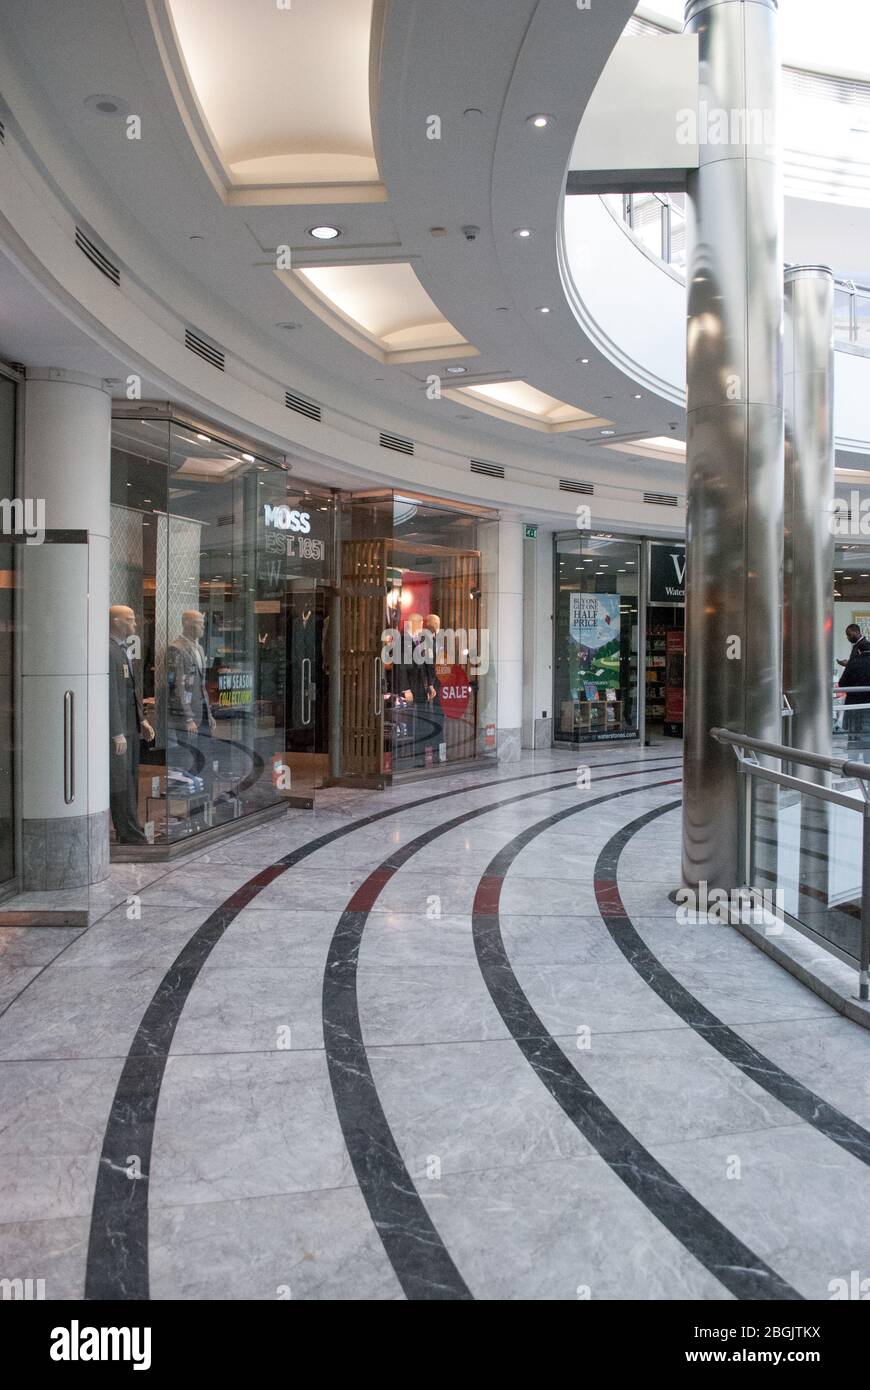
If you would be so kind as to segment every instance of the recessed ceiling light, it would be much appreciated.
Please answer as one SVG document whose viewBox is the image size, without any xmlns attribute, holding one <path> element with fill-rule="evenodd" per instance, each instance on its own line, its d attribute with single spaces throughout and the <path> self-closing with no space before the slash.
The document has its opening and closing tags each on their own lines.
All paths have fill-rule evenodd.
<svg viewBox="0 0 870 1390">
<path fill-rule="evenodd" d="M 309 229 L 309 235 L 319 240 L 329 241 L 335 239 L 341 235 L 340 228 L 330 225 L 319 225 Z"/>
<path fill-rule="evenodd" d="M 577 360 L 584 365 L 588 365 L 589 363 L 589 359 L 585 357 Z"/>
<path fill-rule="evenodd" d="M 196 438 L 201 441 L 211 443 L 210 437 L 202 433 L 197 433 Z"/>
<path fill-rule="evenodd" d="M 634 399 L 638 400 L 642 399 L 642 393 L 635 393 L 634 395 Z"/>
<path fill-rule="evenodd" d="M 276 327 L 288 331 L 294 331 L 302 327 L 301 323 L 290 321 L 276 323 Z"/>
<path fill-rule="evenodd" d="M 532 234 L 530 229 L 526 228 L 519 228 L 514 231 L 514 234 L 517 238 L 524 239 L 530 238 Z"/>
<path fill-rule="evenodd" d="M 539 129 L 545 128 L 554 123 L 554 119 L 551 115 L 544 113 L 538 113 L 532 115 L 527 118 L 527 123 Z"/>
<path fill-rule="evenodd" d="M 467 373 L 467 368 L 463 366 L 455 365 L 446 367 L 447 374 L 458 375 Z"/>
<path fill-rule="evenodd" d="M 611 436 L 615 434 L 615 431 L 611 429 L 601 429 L 600 434 L 606 436 Z"/>
<path fill-rule="evenodd" d="M 551 311 L 548 306 L 541 306 L 538 311 L 543 314 L 549 314 Z"/>
<path fill-rule="evenodd" d="M 255 456 L 249 453 L 242 453 L 242 459 L 246 461 L 251 463 L 255 462 Z"/>
<path fill-rule="evenodd" d="M 86 98 L 84 104 L 88 109 L 105 116 L 125 116 L 128 111 L 127 105 L 121 98 L 106 94 L 95 94 Z"/>
</svg>

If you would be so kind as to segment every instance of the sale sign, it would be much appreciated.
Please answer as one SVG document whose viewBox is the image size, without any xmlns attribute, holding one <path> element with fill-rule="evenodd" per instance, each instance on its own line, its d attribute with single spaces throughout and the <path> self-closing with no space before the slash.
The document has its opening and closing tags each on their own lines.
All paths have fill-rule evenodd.
<svg viewBox="0 0 870 1390">
<path fill-rule="evenodd" d="M 460 666 L 453 666 L 446 669 L 445 677 L 441 678 L 440 692 L 440 704 L 445 716 L 451 719 L 459 719 L 463 717 L 467 708 L 471 692 L 471 687 L 465 669 Z"/>
</svg>

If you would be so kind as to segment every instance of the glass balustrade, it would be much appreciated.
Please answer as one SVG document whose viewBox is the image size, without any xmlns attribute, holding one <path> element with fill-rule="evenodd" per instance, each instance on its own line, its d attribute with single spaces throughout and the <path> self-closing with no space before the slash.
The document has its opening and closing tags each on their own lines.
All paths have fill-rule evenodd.
<svg viewBox="0 0 870 1390">
<path fill-rule="evenodd" d="M 680 272 L 685 272 L 687 247 L 687 223 L 684 194 L 669 195 L 653 192 L 621 195 L 604 195 L 604 200 L 648 252 Z M 836 342 L 870 348 L 870 288 L 845 280 L 838 280 L 835 297 L 835 321 L 834 334 Z"/>
</svg>

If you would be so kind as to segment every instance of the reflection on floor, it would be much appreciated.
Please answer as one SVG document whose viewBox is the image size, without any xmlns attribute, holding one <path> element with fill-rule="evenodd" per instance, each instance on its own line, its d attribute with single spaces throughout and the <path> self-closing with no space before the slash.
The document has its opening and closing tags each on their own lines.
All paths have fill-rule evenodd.
<svg viewBox="0 0 870 1390">
<path fill-rule="evenodd" d="M 679 744 L 583 750 L 592 785 L 577 787 L 576 765 L 565 751 L 537 754 L 484 775 L 461 775 L 378 793 L 334 789 L 319 796 L 315 813 L 299 812 L 171 864 L 120 865 L 97 891 L 102 916 L 88 930 L 4 929 L 0 936 L 0 1278 L 44 1279 L 47 1298 L 593 1299 L 829 1298 L 832 1280 L 870 1272 L 870 1034 L 840 1017 L 728 926 L 678 925 L 670 898 L 679 866 Z"/>
</svg>

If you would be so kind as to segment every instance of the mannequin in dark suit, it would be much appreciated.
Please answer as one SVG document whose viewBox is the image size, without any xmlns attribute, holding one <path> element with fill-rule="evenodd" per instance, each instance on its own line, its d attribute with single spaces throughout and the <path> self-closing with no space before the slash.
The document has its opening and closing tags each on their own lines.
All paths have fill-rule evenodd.
<svg viewBox="0 0 870 1390">
<path fill-rule="evenodd" d="M 405 642 L 405 655 L 412 659 L 403 662 L 401 669 L 404 698 L 412 706 L 414 731 L 413 742 L 415 761 L 421 757 L 426 745 L 432 745 L 436 727 L 431 715 L 431 704 L 436 695 L 434 664 L 431 633 L 423 633 L 423 616 L 415 612 L 406 619 L 404 636 Z M 407 645 L 409 638 L 410 652 Z"/>
<path fill-rule="evenodd" d="M 204 614 L 196 610 L 186 610 L 181 614 L 182 632 L 170 644 L 168 655 L 169 663 L 169 690 L 168 723 L 171 748 L 182 750 L 173 754 L 171 762 L 181 770 L 201 777 L 205 791 L 211 796 L 213 784 L 214 737 L 217 723 L 212 715 L 207 681 L 207 663 L 200 641 L 204 633 L 205 621 Z"/>
<path fill-rule="evenodd" d="M 154 729 L 143 716 L 141 699 L 137 690 L 132 661 L 124 643 L 135 634 L 136 622 L 132 608 L 116 604 L 109 611 L 109 713 L 110 755 L 110 808 L 112 821 L 118 842 L 122 844 L 143 844 L 148 842 L 138 819 L 138 779 L 140 739 L 154 740 Z"/>
</svg>

